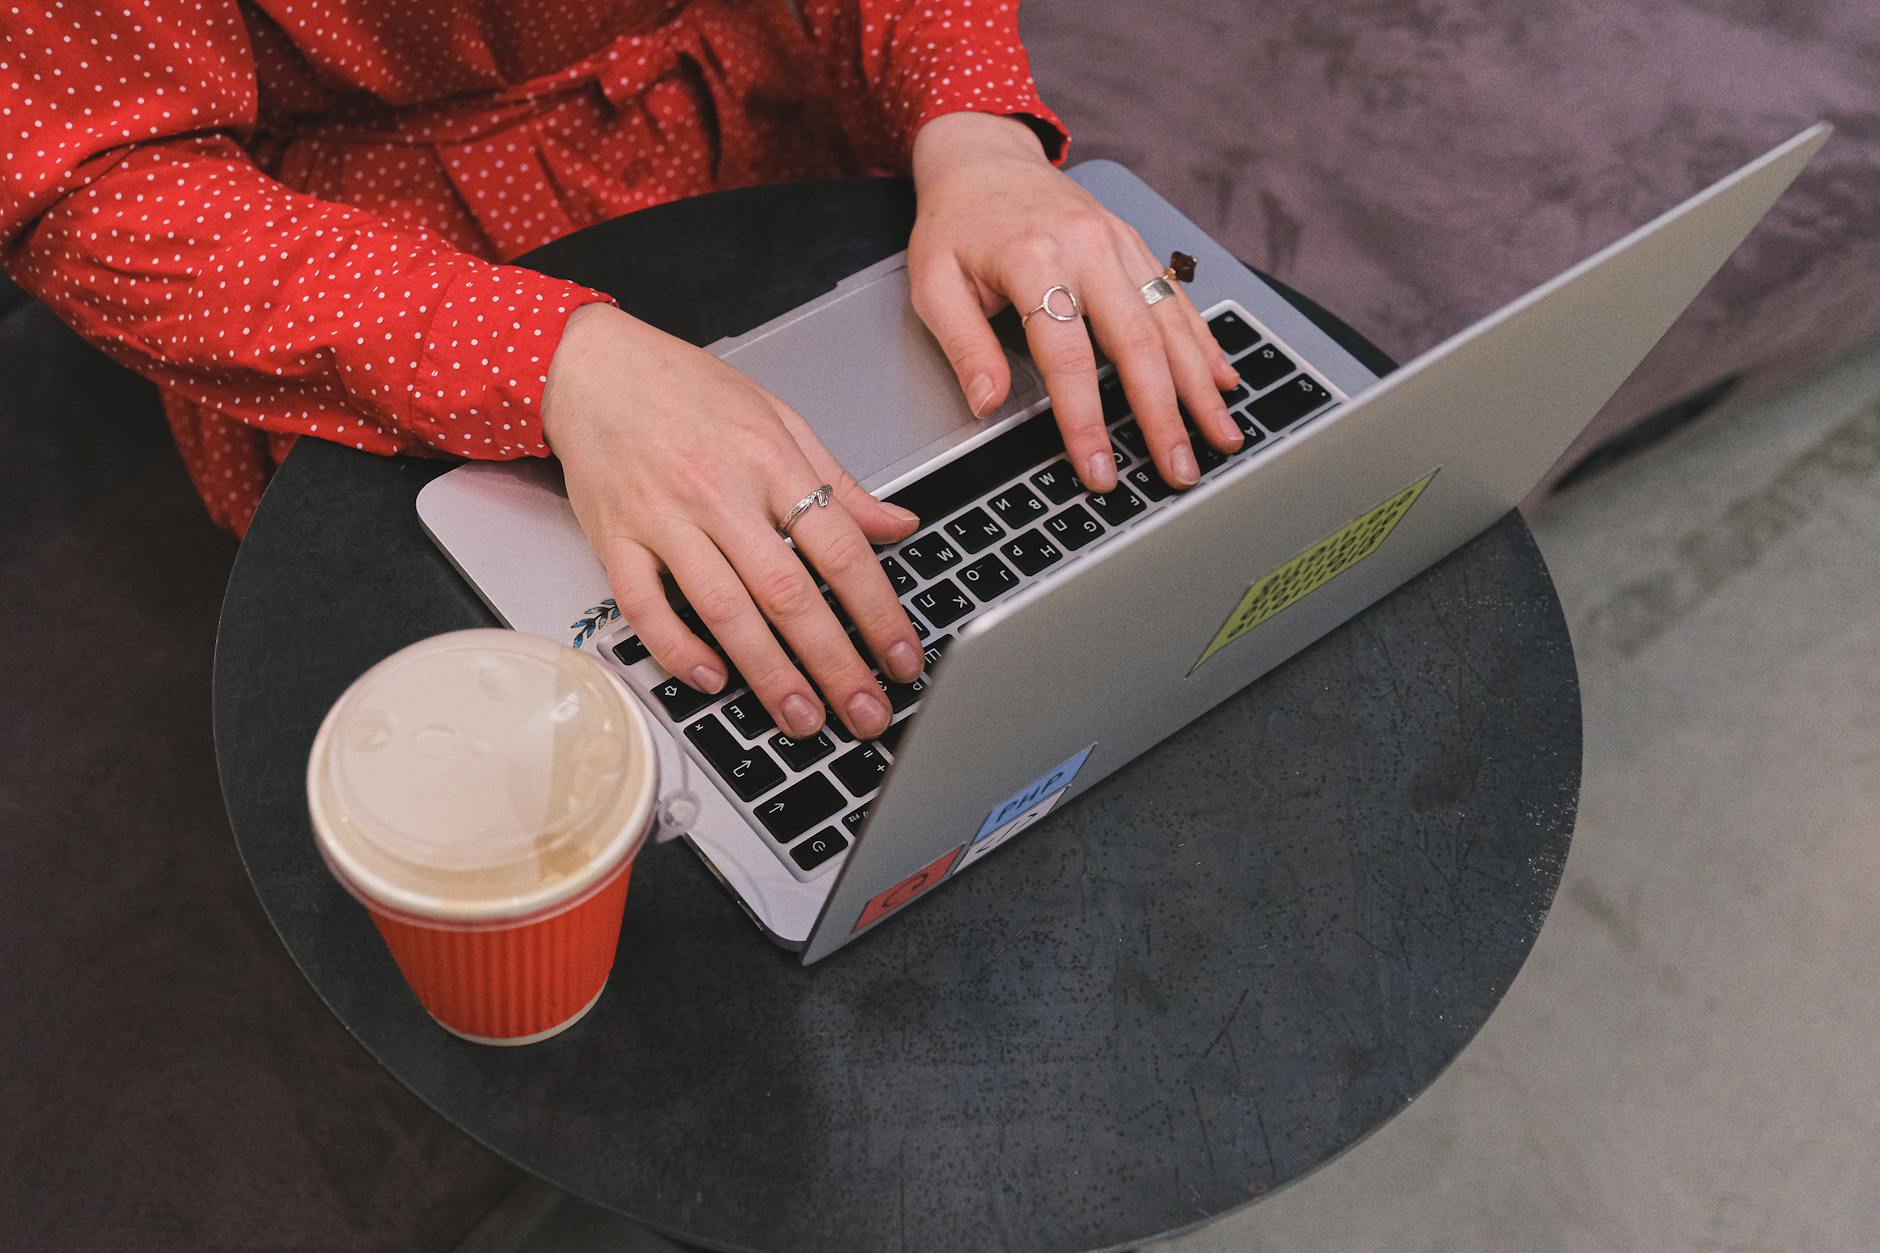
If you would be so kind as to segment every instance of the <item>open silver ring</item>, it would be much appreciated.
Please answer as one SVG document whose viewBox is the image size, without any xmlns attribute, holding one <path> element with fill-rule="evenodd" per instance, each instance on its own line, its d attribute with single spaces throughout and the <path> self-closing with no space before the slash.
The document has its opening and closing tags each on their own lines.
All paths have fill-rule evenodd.
<svg viewBox="0 0 1880 1253">
<path fill-rule="evenodd" d="M 780 536 L 788 539 L 795 524 L 813 507 L 827 507 L 833 498 L 834 490 L 831 484 L 823 484 L 797 502 L 788 512 L 776 529 Z"/>
<path fill-rule="evenodd" d="M 1031 317 L 1039 313 L 1043 313 L 1057 322 L 1074 322 L 1080 317 L 1080 305 L 1074 293 L 1065 285 L 1057 284 L 1046 290 L 1039 305 L 1021 317 L 1021 326 L 1028 324 Z M 1070 301 L 1071 310 L 1068 314 L 1060 313 L 1051 307 L 1052 296 L 1061 293 Z"/>
</svg>

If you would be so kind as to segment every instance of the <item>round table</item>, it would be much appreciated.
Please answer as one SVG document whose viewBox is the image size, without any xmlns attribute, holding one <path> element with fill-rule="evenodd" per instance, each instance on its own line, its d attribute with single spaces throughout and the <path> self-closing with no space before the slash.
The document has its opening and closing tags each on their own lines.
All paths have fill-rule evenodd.
<svg viewBox="0 0 1880 1253">
<path fill-rule="evenodd" d="M 1346 1150 L 1401 1110 L 1455 1058 L 1494 1009 L 1530 951 L 1563 871 L 1580 785 L 1580 716 L 1575 666 L 1558 600 L 1528 530 L 1516 515 L 1057 813 L 999 856 L 998 872 L 965 876 L 864 941 L 809 969 L 765 941 L 683 844 L 655 849 L 636 870 L 612 983 L 586 1021 L 551 1042 L 512 1051 L 466 1044 L 434 1026 L 406 989 L 364 912 L 335 883 L 315 852 L 303 798 L 304 763 L 319 719 L 353 677 L 407 642 L 492 619 L 421 532 L 412 502 L 446 462 L 374 457 L 303 439 L 274 479 L 234 566 L 221 619 L 213 690 L 217 752 L 233 829 L 262 905 L 313 987 L 370 1052 L 448 1120 L 529 1172 L 674 1237 L 715 1248 L 780 1252 L 1120 1248 L 1195 1225 L 1266 1196 Z M 904 183 L 861 180 L 749 189 L 663 206 L 595 227 L 534 253 L 526 263 L 609 290 L 629 310 L 699 344 L 753 327 L 905 244 L 913 207 Z"/>
</svg>

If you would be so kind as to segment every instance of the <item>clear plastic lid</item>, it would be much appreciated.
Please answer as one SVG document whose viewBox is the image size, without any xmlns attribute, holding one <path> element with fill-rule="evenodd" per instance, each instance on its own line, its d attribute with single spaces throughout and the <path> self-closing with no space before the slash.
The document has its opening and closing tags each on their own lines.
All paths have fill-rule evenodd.
<svg viewBox="0 0 1880 1253">
<path fill-rule="evenodd" d="M 309 804 L 319 849 L 348 891 L 382 909 L 437 923 L 506 921 L 547 914 L 578 902 L 637 851 L 651 824 L 657 793 L 657 758 L 646 716 L 622 684 L 593 658 L 553 641 L 492 629 L 447 633 L 405 648 L 368 670 L 342 695 L 317 732 L 308 767 Z"/>
</svg>

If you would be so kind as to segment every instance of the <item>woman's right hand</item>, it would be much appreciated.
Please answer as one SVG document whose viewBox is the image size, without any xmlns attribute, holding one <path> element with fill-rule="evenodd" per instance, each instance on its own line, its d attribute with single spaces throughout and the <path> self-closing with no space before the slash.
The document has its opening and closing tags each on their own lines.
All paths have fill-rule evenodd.
<svg viewBox="0 0 1880 1253">
<path fill-rule="evenodd" d="M 802 740 L 824 723 L 824 697 L 858 739 L 871 739 L 885 730 L 892 716 L 885 694 L 818 589 L 811 568 L 828 584 L 886 676 L 909 682 L 922 671 L 923 649 L 871 546 L 907 538 L 919 519 L 862 491 L 792 408 L 726 363 L 615 308 L 593 303 L 573 312 L 551 363 L 542 409 L 543 435 L 564 466 L 569 500 L 608 576 L 620 611 L 661 666 L 699 690 L 717 693 L 727 682 L 725 663 L 675 612 L 661 583 L 666 570 L 785 734 Z M 809 509 L 792 529 L 795 553 L 775 529 L 790 508 L 824 482 L 837 489 L 830 507 Z M 807 677 L 790 661 L 784 643 L 810 672 Z"/>
</svg>

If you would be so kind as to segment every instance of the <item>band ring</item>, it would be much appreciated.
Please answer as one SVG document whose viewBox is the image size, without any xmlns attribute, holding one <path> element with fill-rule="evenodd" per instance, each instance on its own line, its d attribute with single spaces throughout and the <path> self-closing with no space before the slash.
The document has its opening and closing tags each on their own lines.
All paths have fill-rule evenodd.
<svg viewBox="0 0 1880 1253">
<path fill-rule="evenodd" d="M 1165 273 L 1145 284 L 1139 289 L 1148 305 L 1152 307 L 1162 300 L 1174 296 L 1175 292 L 1169 280 L 1169 276 Z"/>
<path fill-rule="evenodd" d="M 1174 282 L 1191 283 L 1194 279 L 1197 266 L 1196 259 L 1179 251 L 1171 253 L 1169 263 L 1160 276 L 1146 283 L 1139 289 L 1148 305 L 1152 306 L 1175 294 Z"/>
<path fill-rule="evenodd" d="M 833 498 L 834 490 L 831 484 L 823 484 L 797 502 L 788 512 L 776 529 L 780 536 L 788 539 L 795 524 L 813 507 L 826 508 Z"/>
<path fill-rule="evenodd" d="M 1074 322 L 1080 317 L 1080 305 L 1074 293 L 1064 284 L 1056 284 L 1046 290 L 1039 305 L 1021 317 L 1021 326 L 1027 325 L 1031 317 L 1039 313 L 1043 313 L 1058 322 Z M 1061 314 L 1051 307 L 1052 296 L 1061 292 L 1070 300 L 1071 312 L 1067 314 Z"/>
</svg>

